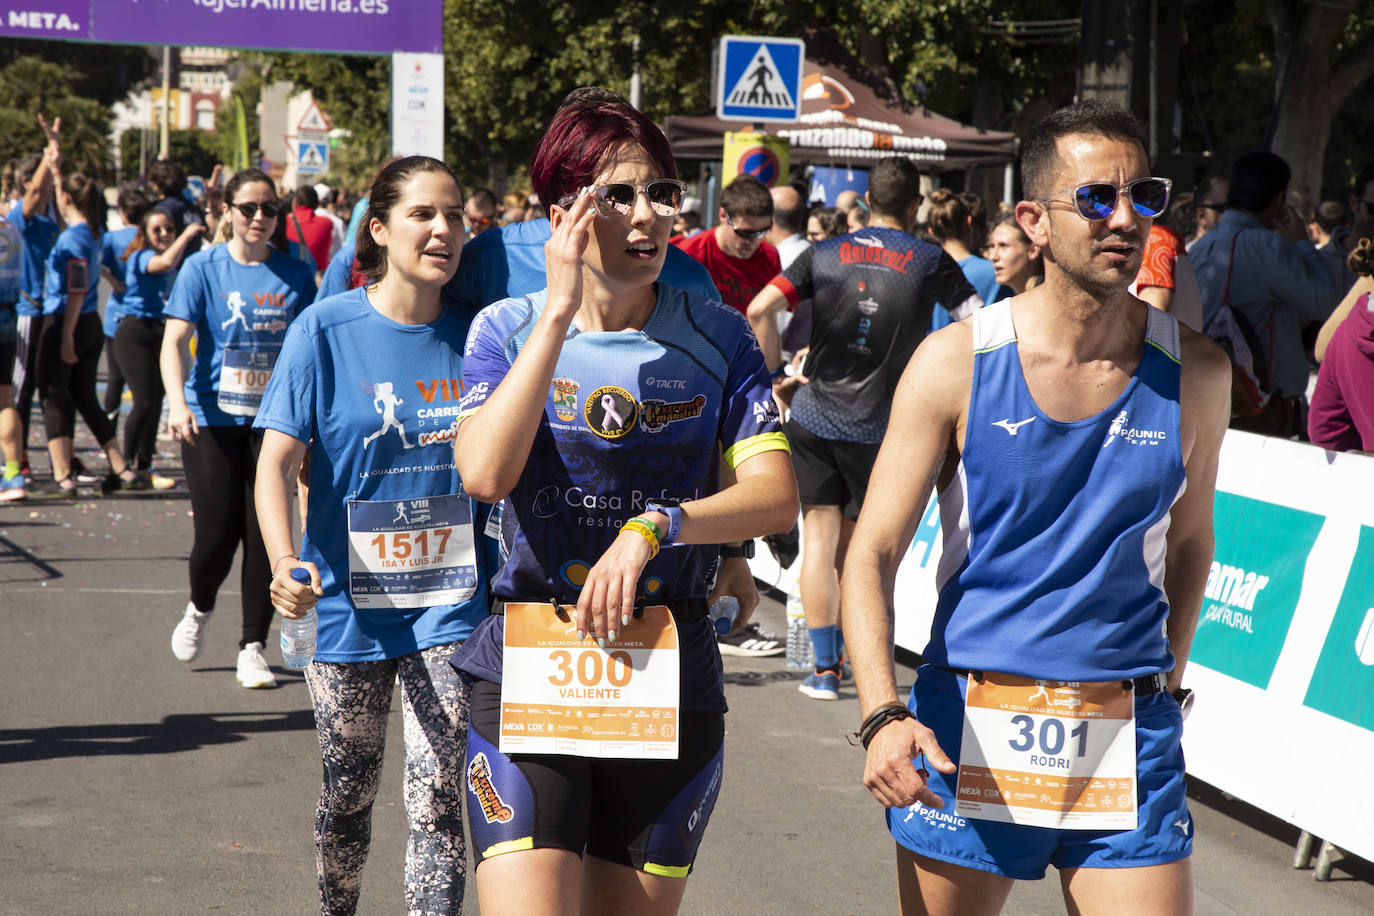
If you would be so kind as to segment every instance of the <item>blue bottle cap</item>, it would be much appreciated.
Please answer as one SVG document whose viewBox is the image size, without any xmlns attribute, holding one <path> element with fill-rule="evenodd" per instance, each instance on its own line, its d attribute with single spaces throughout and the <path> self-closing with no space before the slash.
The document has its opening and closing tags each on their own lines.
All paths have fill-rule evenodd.
<svg viewBox="0 0 1374 916">
<path fill-rule="evenodd" d="M 290 575 L 291 579 L 302 584 L 309 584 L 311 580 L 310 572 L 302 567 L 296 567 L 291 570 Z"/>
</svg>

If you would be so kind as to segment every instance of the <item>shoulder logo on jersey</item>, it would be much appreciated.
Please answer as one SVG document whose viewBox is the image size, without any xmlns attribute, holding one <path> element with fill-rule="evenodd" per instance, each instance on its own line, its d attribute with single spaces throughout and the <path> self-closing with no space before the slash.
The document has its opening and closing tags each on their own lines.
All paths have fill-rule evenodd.
<svg viewBox="0 0 1374 916">
<path fill-rule="evenodd" d="M 580 387 L 578 383 L 568 378 L 554 378 L 551 385 L 554 412 L 558 419 L 564 422 L 571 422 L 575 419 L 577 411 L 577 393 Z"/>
<path fill-rule="evenodd" d="M 1112 421 L 1102 448 L 1106 448 L 1119 438 L 1123 441 L 1136 446 L 1148 445 L 1154 446 L 1167 439 L 1167 432 L 1161 429 L 1146 429 L 1131 427 L 1129 423 L 1129 410 L 1123 409 Z"/>
<path fill-rule="evenodd" d="M 1035 417 L 1033 416 L 1025 420 L 1015 421 L 1011 421 L 1009 417 L 999 421 L 993 421 L 991 425 L 1003 428 L 1011 437 L 1016 437 L 1020 428 L 1034 421 Z"/>
<path fill-rule="evenodd" d="M 706 404 L 706 396 L 698 395 L 689 401 L 667 402 L 655 399 L 646 399 L 640 403 L 640 426 L 646 432 L 657 433 L 673 422 L 695 418 L 700 416 Z"/>
<path fill-rule="evenodd" d="M 766 399 L 754 402 L 752 406 L 753 415 L 759 426 L 780 421 L 780 413 L 776 402 L 771 396 Z"/>
<path fill-rule="evenodd" d="M 634 428 L 638 415 L 638 404 L 629 392 L 617 386 L 604 386 L 594 390 L 586 400 L 583 413 L 586 424 L 598 436 L 610 440 L 622 438 Z"/>
<path fill-rule="evenodd" d="M 484 752 L 477 752 L 468 766 L 467 775 L 468 788 L 479 801 L 483 817 L 487 823 L 509 823 L 513 818 L 514 810 L 503 801 L 493 783 L 491 766 Z"/>
</svg>

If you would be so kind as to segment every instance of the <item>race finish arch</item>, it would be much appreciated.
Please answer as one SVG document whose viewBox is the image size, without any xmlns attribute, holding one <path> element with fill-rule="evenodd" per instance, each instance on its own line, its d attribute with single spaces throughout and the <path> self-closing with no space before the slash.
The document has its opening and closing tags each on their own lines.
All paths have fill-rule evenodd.
<svg viewBox="0 0 1374 916">
<path fill-rule="evenodd" d="M 420 153 L 443 158 L 442 46 L 442 0 L 178 0 L 174 3 L 137 0 L 27 0 L 0 10 L 0 36 L 119 44 L 206 46 L 246 49 L 393 55 L 393 152 L 400 154 Z"/>
</svg>

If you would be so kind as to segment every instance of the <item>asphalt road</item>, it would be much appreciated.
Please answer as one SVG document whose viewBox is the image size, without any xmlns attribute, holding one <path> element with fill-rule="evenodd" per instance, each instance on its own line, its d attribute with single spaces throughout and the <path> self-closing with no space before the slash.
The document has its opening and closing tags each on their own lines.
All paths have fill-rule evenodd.
<svg viewBox="0 0 1374 916">
<path fill-rule="evenodd" d="M 186 561 L 192 526 L 184 491 L 110 498 L 44 496 L 0 508 L 0 678 L 0 914 L 303 914 L 317 911 L 311 826 L 320 771 L 307 690 L 300 676 L 281 667 L 275 644 L 267 652 L 282 685 L 273 691 L 246 691 L 233 680 L 238 624 L 237 572 L 230 576 L 201 658 L 188 666 L 173 659 L 167 641 L 186 601 Z M 800 675 L 776 659 L 727 661 L 727 767 L 723 791 L 683 904 L 684 914 L 886 913 L 895 910 L 894 856 L 878 805 L 858 783 L 863 756 L 842 737 L 858 720 L 852 688 L 836 703 L 813 702 L 796 692 Z M 1374 911 L 1374 867 L 1358 861 L 1323 884 L 1290 866 L 1296 831 L 1199 783 L 1190 791 L 1197 836 L 1195 867 L 1198 913 L 1368 914 Z M 396 704 L 360 913 L 400 913 L 405 821 L 400 788 L 400 704 Z M 1005 912 L 1016 914 L 1064 912 L 1054 877 L 1017 886 Z M 781 634 L 784 611 L 770 599 L 760 611 L 766 626 Z M 1310 785 L 1310 774 L 1275 775 Z M 472 881 L 467 912 L 478 912 Z M 1282 766 L 1280 756 L 1255 765 Z"/>
</svg>

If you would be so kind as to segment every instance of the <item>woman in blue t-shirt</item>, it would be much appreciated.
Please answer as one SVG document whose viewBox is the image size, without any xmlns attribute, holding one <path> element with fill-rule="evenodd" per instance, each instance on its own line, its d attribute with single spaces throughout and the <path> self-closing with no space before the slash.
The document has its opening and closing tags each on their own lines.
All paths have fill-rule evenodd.
<svg viewBox="0 0 1374 916">
<path fill-rule="evenodd" d="M 449 658 L 487 612 L 486 576 L 478 527 L 485 521 L 457 476 L 451 450 L 458 406 L 463 344 L 471 315 L 444 308 L 439 292 L 456 271 L 463 234 L 463 197 L 458 183 L 441 161 L 411 156 L 388 165 L 376 180 L 356 253 L 368 285 L 317 302 L 290 328 L 255 426 L 264 431 L 255 496 L 273 571 L 272 600 L 284 617 L 299 618 L 313 605 L 318 609 L 317 651 L 307 673 L 325 770 L 315 829 L 323 912 L 353 912 L 358 896 L 394 683 L 399 679 L 405 727 L 404 793 L 411 827 L 406 869 L 406 903 L 408 912 L 458 913 L 463 899 L 465 860 L 461 817 L 469 697 Z M 302 547 L 297 555 L 290 518 L 290 493 L 308 454 L 309 496 Z M 290 579 L 298 566 L 311 572 L 309 586 Z"/>
<path fill-rule="evenodd" d="M 114 424 L 104 412 L 96 391 L 97 373 L 104 337 L 98 306 L 100 242 L 106 206 L 97 182 L 78 171 L 67 174 L 56 190 L 56 203 L 67 228 L 60 234 L 48 258 L 42 321 L 38 339 L 38 380 L 54 481 L 62 492 L 75 492 L 76 482 L 72 476 L 75 415 L 78 411 L 106 454 L 111 469 L 101 488 L 107 493 L 135 480 L 117 444 Z"/>
<path fill-rule="evenodd" d="M 180 234 L 176 236 L 173 220 L 166 211 L 151 209 L 143 215 L 136 234 L 120 257 L 125 263 L 123 308 L 114 335 L 114 355 L 132 395 L 132 408 L 125 426 L 124 452 L 136 471 L 137 477 L 131 487 L 145 490 L 152 485 L 151 470 L 164 392 L 159 362 L 165 326 L 164 310 L 173 274 L 191 242 L 207 231 L 204 223 L 188 222 Z"/>
<path fill-rule="evenodd" d="M 225 222 L 230 224 L 228 242 L 192 254 L 181 267 L 165 309 L 166 325 L 160 356 L 163 383 L 169 405 L 168 426 L 174 440 L 182 442 L 182 460 L 194 516 L 194 537 L 189 555 L 190 600 L 170 639 L 174 656 L 188 663 L 199 655 L 207 620 L 241 543 L 244 549 L 241 576 L 243 619 L 235 677 L 246 688 L 274 687 L 276 682 L 263 654 L 273 613 L 267 590 L 271 576 L 252 495 L 260 437 L 251 427 L 289 324 L 315 297 L 314 271 L 302 262 L 272 248 L 269 243 L 281 209 L 271 179 L 256 168 L 238 172 L 225 186 Z M 193 333 L 197 342 L 194 363 L 189 356 L 189 343 Z"/>
</svg>

